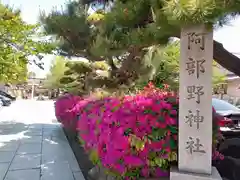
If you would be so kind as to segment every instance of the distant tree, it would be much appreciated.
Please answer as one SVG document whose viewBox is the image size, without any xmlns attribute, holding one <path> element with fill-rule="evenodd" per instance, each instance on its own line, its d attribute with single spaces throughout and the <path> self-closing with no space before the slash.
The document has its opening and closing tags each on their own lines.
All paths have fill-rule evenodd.
<svg viewBox="0 0 240 180">
<path fill-rule="evenodd" d="M 49 89 L 61 89 L 63 87 L 61 83 L 60 84 L 60 80 L 64 75 L 65 70 L 67 69 L 65 65 L 67 61 L 65 58 L 58 56 L 52 61 L 52 65 L 51 65 L 49 73 L 48 73 L 45 81 L 44 82 L 44 87 L 48 88 Z"/>
<path fill-rule="evenodd" d="M 27 63 L 33 63 L 37 65 L 42 68 L 42 64 L 41 60 L 44 53 L 50 53 L 55 47 L 54 45 L 46 41 L 33 40 L 46 36 L 42 33 L 35 33 L 39 29 L 39 25 L 28 25 L 21 19 L 19 10 L 14 10 L 8 6 L 4 5 L 0 2 L 0 64 L 0 82 L 6 82 L 13 83 L 21 81 L 26 81 L 27 75 Z M 30 62 L 29 57 L 32 56 L 32 60 Z"/>
<path fill-rule="evenodd" d="M 28 73 L 28 78 L 31 79 L 36 77 L 36 73 L 31 71 Z"/>
<path fill-rule="evenodd" d="M 109 66 L 103 61 L 94 62 L 94 63 L 90 62 L 77 61 L 73 62 L 68 62 L 66 65 L 67 69 L 64 74 L 64 76 L 60 81 L 66 91 L 76 94 L 80 95 L 87 94 L 92 90 L 105 87 L 110 88 L 111 86 L 116 87 L 116 86 L 113 81 L 112 82 L 109 78 Z"/>
</svg>

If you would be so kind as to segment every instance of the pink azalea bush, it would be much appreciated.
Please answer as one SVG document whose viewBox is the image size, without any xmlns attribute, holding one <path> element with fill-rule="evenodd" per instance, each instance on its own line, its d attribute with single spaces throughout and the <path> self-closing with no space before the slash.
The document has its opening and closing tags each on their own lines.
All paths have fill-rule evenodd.
<svg viewBox="0 0 240 180">
<path fill-rule="evenodd" d="M 162 90 L 155 88 L 151 83 L 144 90 L 135 96 L 113 97 L 106 97 L 96 100 L 92 99 L 79 108 L 80 114 L 80 118 L 76 125 L 79 132 L 80 141 L 82 142 L 85 149 L 90 155 L 91 160 L 96 164 L 106 169 L 115 175 L 126 178 L 151 177 L 159 177 L 168 176 L 171 163 L 177 161 L 177 142 L 178 112 L 178 98 L 172 93 L 168 91 L 167 86 Z M 214 150 L 214 158 L 216 158 L 215 147 Z M 214 124 L 215 129 L 218 129 L 216 124 Z"/>
<path fill-rule="evenodd" d="M 76 129 L 76 121 L 79 113 L 79 109 L 78 104 L 82 99 L 81 97 L 70 94 L 66 94 L 57 99 L 55 103 L 55 114 L 58 120 L 58 121 L 62 123 L 64 127 Z"/>
<path fill-rule="evenodd" d="M 115 175 L 126 178 L 151 177 L 161 177 L 169 175 L 169 168 L 172 163 L 177 161 L 178 103 L 178 97 L 169 91 L 167 86 L 163 89 L 156 88 L 150 83 L 144 90 L 133 96 L 115 97 L 105 97 L 97 98 L 92 96 L 87 98 L 82 99 L 79 97 L 71 95 L 66 95 L 58 99 L 55 105 L 56 116 L 66 128 L 70 127 L 78 131 L 80 140 L 86 150 L 90 155 L 91 160 L 97 165 L 106 169 Z M 215 143 L 219 128 L 214 120 L 213 137 Z M 213 145 L 213 159 L 223 158 L 216 150 Z"/>
<path fill-rule="evenodd" d="M 89 152 L 92 160 L 99 165 L 118 175 L 129 178 L 134 177 L 157 177 L 168 176 L 171 162 L 177 160 L 177 147 L 176 143 L 177 137 L 177 98 L 176 98 L 168 93 L 161 93 L 153 94 L 140 94 L 133 96 L 126 96 L 122 98 L 112 97 L 107 97 L 102 99 L 89 102 L 81 111 L 81 117 L 78 122 L 77 126 L 81 140 L 84 144 L 84 148 Z"/>
</svg>

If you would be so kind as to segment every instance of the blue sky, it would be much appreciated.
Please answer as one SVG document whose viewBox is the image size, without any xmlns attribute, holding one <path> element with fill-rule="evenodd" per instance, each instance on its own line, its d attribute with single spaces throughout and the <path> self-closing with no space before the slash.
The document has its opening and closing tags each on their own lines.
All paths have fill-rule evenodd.
<svg viewBox="0 0 240 180">
<path fill-rule="evenodd" d="M 48 13 L 54 8 L 58 8 L 58 9 L 62 8 L 62 5 L 64 7 L 65 2 L 68 2 L 65 0 L 2 0 L 2 2 L 8 4 L 12 5 L 17 8 L 20 8 L 22 11 L 22 17 L 26 22 L 31 23 L 36 23 L 38 20 L 38 18 L 40 10 L 44 10 L 47 14 Z M 227 25 L 222 28 L 215 31 L 214 34 L 214 39 L 224 44 L 224 47 L 231 52 L 235 53 L 239 53 L 238 57 L 239 55 L 240 57 L 240 17 L 234 20 Z M 45 65 L 45 71 L 41 70 L 35 66 L 31 66 L 30 69 L 36 73 L 38 77 L 44 77 L 48 71 L 52 60 L 55 57 L 51 55 L 47 55 L 43 60 Z"/>
</svg>

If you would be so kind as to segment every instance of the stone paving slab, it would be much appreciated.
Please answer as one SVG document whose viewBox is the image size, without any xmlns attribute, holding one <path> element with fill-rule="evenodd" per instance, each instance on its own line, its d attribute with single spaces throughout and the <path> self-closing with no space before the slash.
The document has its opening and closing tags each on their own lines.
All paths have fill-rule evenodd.
<svg viewBox="0 0 240 180">
<path fill-rule="evenodd" d="M 0 180 L 2 180 L 7 172 L 8 168 L 10 164 L 11 163 L 0 163 Z"/>
<path fill-rule="evenodd" d="M 10 166 L 9 170 L 13 170 L 26 169 L 35 169 L 40 168 L 41 156 L 40 154 L 26 154 L 24 155 L 16 155 L 13 160 Z"/>
<path fill-rule="evenodd" d="M 0 163 L 2 163 L 11 162 L 14 157 L 15 153 L 16 152 L 8 151 L 3 151 L 1 152 L 0 153 Z"/>
<path fill-rule="evenodd" d="M 41 152 L 41 148 L 42 144 L 40 143 L 32 143 L 30 144 L 22 144 L 20 145 L 18 150 L 17 153 L 18 154 L 40 154 Z"/>
<path fill-rule="evenodd" d="M 29 131 L 28 129 L 26 133 L 24 133 L 24 135 L 29 136 L 42 136 L 43 134 L 42 129 L 29 129 Z"/>
<path fill-rule="evenodd" d="M 54 180 L 52 179 L 61 180 L 74 180 L 74 178 L 72 170 L 70 168 L 69 164 L 65 162 L 66 163 L 61 162 L 59 163 L 47 163 L 42 165 L 41 169 L 42 171 L 41 180 Z"/>
<path fill-rule="evenodd" d="M 1 119 L 2 111 L 0 111 L 0 180 L 85 180 L 79 167 L 73 152 L 61 127 L 60 124 L 54 123 L 53 117 L 54 117 L 53 103 L 48 103 L 32 101 L 22 101 L 18 102 L 15 102 L 13 106 L 6 107 L 10 109 L 4 111 L 4 123 Z M 53 113 L 53 115 L 46 114 L 45 111 Z M 6 120 L 9 115 L 9 121 Z M 7 112 L 14 112 L 15 113 L 9 113 Z M 15 110 L 11 110 L 12 107 Z"/>
<path fill-rule="evenodd" d="M 18 147 L 19 147 L 19 142 L 15 142 L 17 141 L 13 142 L 7 142 L 3 143 L 5 142 L 0 142 L 0 152 L 3 151 L 12 151 L 16 152 Z"/>
<path fill-rule="evenodd" d="M 42 136 L 27 136 L 21 140 L 22 145 L 24 143 L 42 143 Z"/>
<path fill-rule="evenodd" d="M 40 173 L 40 169 L 27 169 L 23 170 L 13 171 L 8 171 L 8 172 L 4 180 L 39 180 Z"/>
</svg>

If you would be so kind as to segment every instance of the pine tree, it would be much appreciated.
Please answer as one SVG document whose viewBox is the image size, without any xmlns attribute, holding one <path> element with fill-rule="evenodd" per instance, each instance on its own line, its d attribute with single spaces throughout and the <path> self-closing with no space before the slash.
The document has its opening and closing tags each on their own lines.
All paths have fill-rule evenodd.
<svg viewBox="0 0 240 180">
<path fill-rule="evenodd" d="M 67 63 L 66 64 L 66 72 L 65 70 L 64 75 L 60 80 L 60 82 L 65 90 L 72 93 L 80 95 L 88 94 L 90 90 L 93 90 L 99 88 L 105 88 L 109 89 L 117 87 L 117 86 L 113 79 L 109 78 L 108 74 L 109 72 L 109 67 L 106 63 L 105 61 L 90 62 L 78 61 L 72 61 Z"/>
<path fill-rule="evenodd" d="M 111 77 L 116 79 L 118 84 L 128 84 L 137 79 L 149 70 L 148 67 L 140 68 L 144 66 L 145 62 L 142 62 L 150 47 L 158 45 L 162 46 L 166 45 L 171 37 L 179 37 L 181 27 L 185 25 L 190 25 L 202 23 L 217 28 L 223 25 L 231 18 L 237 15 L 240 9 L 240 2 L 236 0 L 228 1 L 219 0 L 193 1 L 179 0 L 177 4 L 172 0 L 136 0 L 96 1 L 86 0 L 88 1 L 73 2 L 68 5 L 67 11 L 62 12 L 54 11 L 48 16 L 42 16 L 42 22 L 44 23 L 46 31 L 50 34 L 55 34 L 59 37 L 61 44 L 60 48 L 62 54 L 79 56 L 87 58 L 92 61 L 106 60 L 111 69 Z M 240 63 L 238 58 L 223 48 L 222 44 L 214 41 L 214 59 L 222 66 L 240 76 L 240 66 L 236 65 Z M 94 6 L 95 2 L 95 14 L 89 16 L 86 9 L 90 6 Z M 116 65 L 120 63 L 120 67 Z"/>
<path fill-rule="evenodd" d="M 207 25 L 212 26 L 215 28 L 219 28 L 240 13 L 240 0 L 234 0 L 229 1 L 219 0 L 193 1 L 185 0 L 176 1 L 172 0 L 154 0 L 150 1 L 146 0 L 116 0 L 110 12 L 106 14 L 105 21 L 106 25 L 105 32 L 106 35 L 110 34 L 111 41 L 118 41 L 126 47 L 137 44 L 140 45 L 146 44 L 147 45 L 156 43 L 165 44 L 170 37 L 180 37 L 180 29 L 185 25 L 191 25 L 203 23 Z M 240 63 L 240 59 L 227 51 L 222 45 L 216 41 L 214 41 L 214 59 L 222 66 L 240 76 L 240 69 L 238 65 Z M 102 3 L 109 2 L 103 0 Z M 112 32 L 114 27 L 114 32 Z"/>
</svg>

